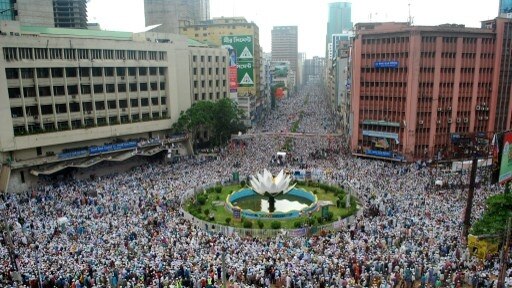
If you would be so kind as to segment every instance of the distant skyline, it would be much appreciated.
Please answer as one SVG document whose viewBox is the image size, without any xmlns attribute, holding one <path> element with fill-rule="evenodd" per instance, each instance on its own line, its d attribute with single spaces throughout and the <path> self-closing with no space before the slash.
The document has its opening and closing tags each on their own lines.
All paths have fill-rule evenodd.
<svg viewBox="0 0 512 288">
<path fill-rule="evenodd" d="M 470 0 L 390 0 L 386 1 L 378 0 L 335 1 L 329 0 L 304 0 L 300 1 L 292 0 L 210 0 L 211 18 L 225 16 L 225 17 L 240 16 L 257 24 L 260 30 L 260 44 L 266 53 L 271 52 L 271 31 L 273 26 L 284 26 L 295 25 L 299 26 L 299 51 L 305 53 L 308 60 L 314 56 L 324 57 L 326 29 L 328 14 L 328 3 L 337 2 L 352 2 L 352 23 L 385 21 L 394 22 L 406 22 L 409 15 L 409 1 L 411 4 L 410 9 L 414 25 L 436 25 L 448 23 L 463 24 L 467 27 L 480 27 L 480 21 L 495 18 L 498 14 L 499 0 L 484 1 Z M 139 32 L 144 30 L 144 9 L 143 0 L 90 0 L 88 7 L 89 21 L 100 23 L 102 29 L 106 30 Z"/>
</svg>

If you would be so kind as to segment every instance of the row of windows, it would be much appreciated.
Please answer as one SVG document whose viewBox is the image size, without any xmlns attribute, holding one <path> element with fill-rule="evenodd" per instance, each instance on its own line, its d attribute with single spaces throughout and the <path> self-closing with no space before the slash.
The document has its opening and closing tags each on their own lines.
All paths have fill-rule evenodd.
<svg viewBox="0 0 512 288">
<path fill-rule="evenodd" d="M 215 68 L 215 74 L 211 73 L 213 72 L 213 68 L 209 67 L 208 70 L 208 75 L 219 75 L 220 69 L 219 67 Z M 200 67 L 200 75 L 205 75 L 206 70 L 205 69 L 203 66 L 201 69 Z M 198 68 L 194 67 L 193 70 L 193 75 L 198 75 Z M 226 73 L 226 69 L 224 66 L 222 69 L 222 75 L 225 75 Z"/>
<path fill-rule="evenodd" d="M 199 98 L 199 94 L 197 93 L 194 94 L 194 100 L 197 101 L 202 100 L 219 100 L 221 95 L 220 92 L 216 92 L 215 95 L 215 99 L 212 92 L 211 91 L 208 95 L 208 99 L 206 97 L 206 93 L 201 93 L 201 98 Z M 227 93 L 225 92 L 224 91 L 222 95 L 224 99 L 225 98 L 227 97 Z"/>
<path fill-rule="evenodd" d="M 207 81 L 203 80 L 201 82 L 201 88 L 205 88 L 206 86 L 206 82 Z M 220 86 L 220 80 L 215 80 L 215 86 L 218 87 Z M 212 87 L 213 85 L 213 80 L 208 80 L 208 86 Z M 196 79 L 194 82 L 194 88 L 198 88 L 198 82 Z M 222 86 L 226 86 L 226 80 L 222 80 Z"/>
<path fill-rule="evenodd" d="M 167 60 L 167 53 L 164 51 L 148 51 L 101 49 L 84 49 L 62 48 L 40 48 L 8 47 L 3 47 L 4 57 L 5 61 L 32 60 L 51 60 L 55 59 L 70 60 L 140 60 L 163 61 Z"/>
<path fill-rule="evenodd" d="M 39 97 L 48 97 L 52 96 L 52 89 L 53 91 L 53 96 L 65 96 L 67 91 L 67 95 L 77 95 L 80 89 L 81 94 L 91 94 L 92 91 L 96 94 L 103 93 L 116 93 L 116 84 L 94 84 L 96 85 L 83 84 L 79 85 L 53 86 L 41 86 L 37 87 L 37 91 L 39 92 Z M 161 90 L 165 90 L 165 82 L 152 82 L 150 83 L 125 83 L 117 84 L 117 92 L 123 93 L 128 91 L 131 92 L 136 92 L 157 91 L 159 86 Z M 23 94 L 24 98 L 37 97 L 36 87 L 32 87 L 23 87 Z M 17 87 L 8 88 L 8 94 L 10 99 L 21 98 L 21 88 Z"/>
<path fill-rule="evenodd" d="M 199 59 L 200 59 L 200 62 L 205 62 L 205 59 L 207 59 L 207 62 L 212 62 L 212 59 L 215 59 L 215 62 L 219 62 L 220 56 L 212 56 L 210 55 L 205 58 L 204 54 L 203 56 L 202 54 Z M 197 55 L 193 55 L 193 62 L 197 62 L 198 58 L 198 56 Z M 222 62 L 225 62 L 226 60 L 226 56 L 222 56 Z"/>
<path fill-rule="evenodd" d="M 26 132 L 31 133 L 37 133 L 46 131 L 65 130 L 72 128 L 73 129 L 79 129 L 88 127 L 92 127 L 96 125 L 100 126 L 104 125 L 123 124 L 141 120 L 145 121 L 153 119 L 167 118 L 167 111 L 160 111 L 162 112 L 144 113 L 140 114 L 136 113 L 129 115 L 125 115 L 105 117 L 99 117 L 95 119 L 91 117 L 86 117 L 83 121 L 80 119 L 65 121 L 54 122 L 52 121 L 44 123 L 29 123 L 27 127 L 23 126 L 14 126 L 13 128 L 15 135 L 22 135 Z"/>
<path fill-rule="evenodd" d="M 63 78 L 65 74 L 68 77 L 91 77 L 89 76 L 98 77 L 106 76 L 104 77 L 121 76 L 137 76 L 135 75 L 143 76 L 152 75 L 150 76 L 165 75 L 165 67 L 84 67 L 71 67 L 67 68 L 57 67 L 54 68 L 6 68 L 6 79 L 16 79 L 21 78 L 26 79 L 30 79 L 34 78 L 34 72 L 37 78 L 50 78 L 50 74 L 52 78 Z"/>
<path fill-rule="evenodd" d="M 407 58 L 408 56 L 408 52 L 400 52 L 398 53 L 369 53 L 361 54 L 361 58 L 364 59 L 388 59 Z"/>
<path fill-rule="evenodd" d="M 364 44 L 384 44 L 403 43 L 408 43 L 409 41 L 409 37 L 391 37 L 393 38 L 371 39 L 363 39 L 362 42 Z"/>
<path fill-rule="evenodd" d="M 90 114 L 93 111 L 99 111 L 117 109 L 125 110 L 127 108 L 133 108 L 166 105 L 166 97 L 154 97 L 150 99 L 148 98 L 137 99 L 123 100 L 116 101 L 116 100 L 90 102 L 74 103 L 69 103 L 69 111 L 68 110 L 68 104 L 42 105 L 40 106 L 42 115 L 64 114 L 68 112 L 73 113 L 82 111 L 86 114 Z M 38 106 L 26 106 L 25 111 L 27 116 L 38 116 L 39 114 Z M 11 114 L 13 118 L 22 117 L 23 115 L 23 107 L 11 107 Z"/>
</svg>

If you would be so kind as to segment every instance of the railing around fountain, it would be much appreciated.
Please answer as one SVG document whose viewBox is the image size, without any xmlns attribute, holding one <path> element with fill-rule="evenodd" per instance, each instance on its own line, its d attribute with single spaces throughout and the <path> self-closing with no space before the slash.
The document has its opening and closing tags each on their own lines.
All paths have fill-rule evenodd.
<svg viewBox="0 0 512 288">
<path fill-rule="evenodd" d="M 299 237 L 316 234 L 322 231 L 340 231 L 348 229 L 351 225 L 355 223 L 356 219 L 363 215 L 363 208 L 359 209 L 356 214 L 327 224 L 308 227 L 304 227 L 292 229 L 252 229 L 227 226 L 202 220 L 195 217 L 183 209 L 183 205 L 185 201 L 210 188 L 216 186 L 216 184 L 211 184 L 199 188 L 187 190 L 180 198 L 181 210 L 183 217 L 199 228 L 212 233 L 221 233 L 225 235 L 231 235 L 236 234 L 242 237 L 248 236 L 253 237 L 274 237 L 278 236 L 289 237 Z M 345 187 L 348 193 L 353 197 L 355 194 L 351 187 Z M 224 183 L 225 185 L 238 184 L 238 182 L 234 183 Z"/>
</svg>

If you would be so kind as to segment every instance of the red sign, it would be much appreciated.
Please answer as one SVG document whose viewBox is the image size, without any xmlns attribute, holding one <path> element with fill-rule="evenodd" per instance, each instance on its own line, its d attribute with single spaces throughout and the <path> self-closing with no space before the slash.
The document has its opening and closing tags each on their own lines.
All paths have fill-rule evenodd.
<svg viewBox="0 0 512 288">
<path fill-rule="evenodd" d="M 230 66 L 229 69 L 229 84 L 230 92 L 236 92 L 238 87 L 237 77 L 238 79 L 237 70 L 237 66 Z"/>
</svg>

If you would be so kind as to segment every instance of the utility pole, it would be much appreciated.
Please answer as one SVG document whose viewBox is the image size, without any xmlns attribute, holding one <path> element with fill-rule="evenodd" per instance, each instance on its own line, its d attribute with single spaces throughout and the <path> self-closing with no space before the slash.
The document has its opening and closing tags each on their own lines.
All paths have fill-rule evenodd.
<svg viewBox="0 0 512 288">
<path fill-rule="evenodd" d="M 474 195 L 477 168 L 478 164 L 478 158 L 474 154 L 472 161 L 472 163 L 470 175 L 470 180 L 467 199 L 464 217 L 463 230 L 463 235 L 467 242 L 468 233 L 469 235 L 469 230 L 471 223 L 471 213 Z"/>
<path fill-rule="evenodd" d="M 503 247 L 502 246 L 501 257 L 501 264 L 499 273 L 498 277 L 497 288 L 505 288 L 505 278 L 506 274 L 509 255 L 509 248 L 511 244 L 511 225 L 512 219 L 510 216 L 507 221 L 506 240 Z"/>
</svg>

